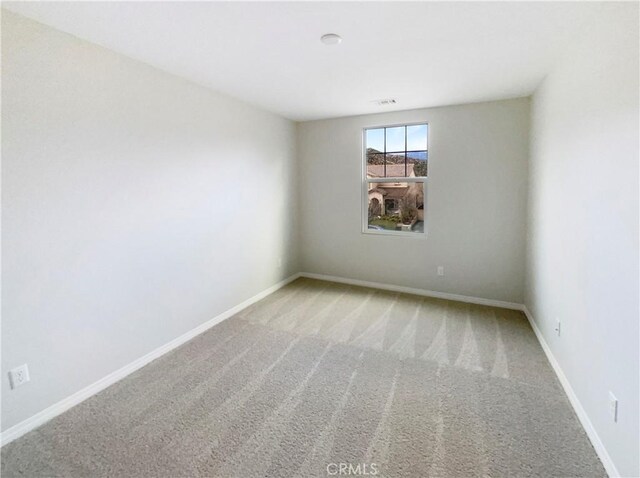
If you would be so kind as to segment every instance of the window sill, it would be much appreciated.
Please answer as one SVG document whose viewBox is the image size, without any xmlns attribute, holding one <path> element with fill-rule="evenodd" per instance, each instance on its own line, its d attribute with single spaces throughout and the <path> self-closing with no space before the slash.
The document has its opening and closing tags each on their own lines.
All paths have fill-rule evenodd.
<svg viewBox="0 0 640 478">
<path fill-rule="evenodd" d="M 427 232 L 421 232 L 387 231 L 373 230 L 367 229 L 360 232 L 365 235 L 378 236 L 386 236 L 401 237 L 417 239 L 426 239 L 427 235 Z"/>
</svg>

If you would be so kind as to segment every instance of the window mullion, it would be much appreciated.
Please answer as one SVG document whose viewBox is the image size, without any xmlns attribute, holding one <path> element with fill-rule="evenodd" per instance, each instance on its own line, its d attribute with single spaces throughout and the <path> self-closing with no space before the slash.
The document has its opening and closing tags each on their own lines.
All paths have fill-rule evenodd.
<svg viewBox="0 0 640 478">
<path fill-rule="evenodd" d="M 408 176 L 407 171 L 407 128 L 405 125 L 404 130 L 405 135 L 404 140 L 404 163 L 405 177 Z"/>
<path fill-rule="evenodd" d="M 383 174 L 385 178 L 387 176 L 386 167 L 386 132 L 387 128 L 385 126 L 384 131 L 384 142 L 383 161 Z"/>
</svg>

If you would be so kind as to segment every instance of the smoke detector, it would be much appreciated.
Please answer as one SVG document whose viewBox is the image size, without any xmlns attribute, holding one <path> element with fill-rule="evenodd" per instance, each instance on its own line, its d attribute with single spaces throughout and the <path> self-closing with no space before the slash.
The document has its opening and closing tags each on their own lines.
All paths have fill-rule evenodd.
<svg viewBox="0 0 640 478">
<path fill-rule="evenodd" d="M 326 44 L 327 45 L 334 45 L 338 44 L 342 42 L 342 38 L 337 34 L 333 33 L 329 33 L 322 35 L 320 39 L 322 43 Z"/>
</svg>

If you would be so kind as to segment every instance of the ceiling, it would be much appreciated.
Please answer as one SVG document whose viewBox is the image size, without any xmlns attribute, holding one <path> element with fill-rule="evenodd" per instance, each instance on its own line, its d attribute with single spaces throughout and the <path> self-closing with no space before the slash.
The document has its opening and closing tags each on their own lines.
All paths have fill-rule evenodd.
<svg viewBox="0 0 640 478">
<path fill-rule="evenodd" d="M 583 2 L 257 2 L 3 2 L 3 7 L 151 65 L 294 120 L 305 120 L 519 97 L 531 94 L 558 58 L 567 42 L 597 14 L 600 4 Z M 329 46 L 320 43 L 320 36 L 330 31 L 344 37 L 341 45 Z M 380 106 L 374 100 L 396 98 L 396 105 Z"/>
</svg>

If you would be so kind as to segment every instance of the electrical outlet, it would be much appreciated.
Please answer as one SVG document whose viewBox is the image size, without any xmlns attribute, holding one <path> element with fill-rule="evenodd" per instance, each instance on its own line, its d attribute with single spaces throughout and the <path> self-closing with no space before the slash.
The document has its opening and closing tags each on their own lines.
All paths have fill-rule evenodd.
<svg viewBox="0 0 640 478">
<path fill-rule="evenodd" d="M 442 266 L 438 266 L 437 269 L 437 275 L 440 276 L 444 276 L 444 267 Z"/>
<path fill-rule="evenodd" d="M 11 389 L 14 389 L 30 381 L 29 373 L 27 364 L 24 364 L 9 371 L 9 377 Z"/>
<path fill-rule="evenodd" d="M 609 392 L 609 409 L 610 415 L 613 421 L 616 422 L 618 421 L 618 401 L 616 397 L 614 396 L 612 392 Z"/>
<path fill-rule="evenodd" d="M 557 336 L 560 336 L 561 334 L 561 322 L 558 320 L 557 319 L 557 324 L 555 330 L 557 334 Z"/>
</svg>

